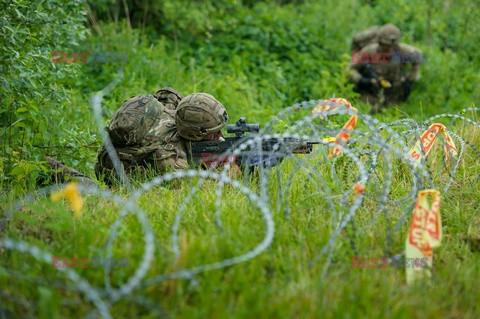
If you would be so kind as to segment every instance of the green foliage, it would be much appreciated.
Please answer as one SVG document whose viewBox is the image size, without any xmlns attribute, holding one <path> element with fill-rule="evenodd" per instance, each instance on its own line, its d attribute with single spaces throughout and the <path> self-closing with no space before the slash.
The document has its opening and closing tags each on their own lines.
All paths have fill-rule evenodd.
<svg viewBox="0 0 480 319">
<path fill-rule="evenodd" d="M 96 153 L 101 143 L 88 101 L 95 92 L 105 87 L 124 68 L 124 80 L 103 100 L 105 124 L 125 99 L 137 94 L 152 93 L 164 86 L 172 86 L 184 94 L 202 91 L 214 94 L 227 108 L 232 122 L 245 115 L 249 122 L 265 122 L 285 107 L 304 100 L 321 99 L 334 95 L 347 98 L 362 111 L 369 111 L 369 106 L 358 102 L 344 71 L 350 59 L 350 43 L 352 35 L 373 24 L 394 23 L 403 30 L 403 42 L 420 47 L 429 59 L 422 67 L 422 77 L 408 101 L 377 116 L 380 120 L 389 121 L 404 117 L 420 120 L 437 113 L 452 112 L 476 103 L 479 99 L 480 35 L 480 10 L 478 1 L 334 0 L 278 0 L 264 1 L 242 0 L 199 1 L 181 0 L 74 0 L 12 0 L 0 2 L 0 84 L 0 163 L 1 213 L 48 173 L 42 156 L 49 154 L 92 177 Z M 323 262 L 309 264 L 329 238 L 335 225 L 329 223 L 325 194 L 313 187 L 305 172 L 299 171 L 293 180 L 289 201 L 292 220 L 286 220 L 281 213 L 275 214 L 275 241 L 268 250 L 256 258 L 239 266 L 204 273 L 196 277 L 197 287 L 186 280 L 170 280 L 142 291 L 142 295 L 156 301 L 174 317 L 406 317 L 478 317 L 478 296 L 479 256 L 474 244 L 478 239 L 478 159 L 474 153 L 466 153 L 450 191 L 441 208 L 446 233 L 444 245 L 439 249 L 431 285 L 405 286 L 403 271 L 392 269 L 350 269 L 352 252 L 348 244 L 338 247 L 327 277 L 322 279 Z M 158 239 L 150 276 L 235 256 L 254 247 L 265 233 L 261 218 L 248 200 L 228 188 L 222 203 L 223 232 L 215 226 L 213 215 L 216 183 L 207 182 L 197 197 L 189 203 L 181 223 L 181 258 L 175 259 L 169 246 L 172 225 L 178 205 L 190 190 L 191 182 L 156 187 L 140 198 L 140 205 L 147 214 Z M 25 240 L 60 256 L 81 257 L 105 256 L 105 245 L 110 227 L 121 209 L 104 199 L 89 195 L 82 219 L 74 218 L 65 203 L 42 199 L 27 204 L 1 229 L 2 235 Z M 17 316 L 43 317 L 87 315 L 91 308 L 77 292 L 49 287 L 37 289 L 37 284 L 17 280 L 7 270 L 16 270 L 30 278 L 66 280 L 47 266 L 22 253 L 0 250 L 0 292 L 38 302 L 33 306 L 11 305 Z M 130 268 L 112 274 L 113 285 L 118 286 L 134 273 L 143 252 L 143 238 L 138 221 L 128 215 L 123 221 L 113 251 L 115 257 L 128 257 Z M 69 52 L 128 52 L 128 63 L 51 64 L 51 51 Z M 384 254 L 380 247 L 388 235 L 382 231 L 378 233 L 367 232 L 357 242 L 375 257 Z M 410 193 L 411 176 L 395 165 L 393 197 Z M 114 316 L 133 317 L 145 316 L 145 308 L 122 300 L 112 308 Z M 359 229 L 366 226 L 375 211 L 373 204 L 367 200 L 356 216 Z M 104 272 L 81 268 L 78 273 L 99 288 L 104 284 Z M 345 158 L 336 161 L 339 176 L 349 178 L 350 164 Z M 286 161 L 277 170 L 279 181 L 285 181 L 293 167 Z M 399 231 L 393 241 L 395 252 L 403 250 L 404 238 Z M 289 127 L 289 120 L 305 115 L 306 111 L 276 124 L 278 131 Z M 272 206 L 277 205 L 276 180 L 272 179 Z M 469 140 L 478 146 L 478 131 L 469 131 Z M 438 166 L 438 179 L 448 179 L 449 175 Z M 324 182 L 338 187 L 338 180 L 329 179 Z M 73 306 L 60 305 L 60 301 L 73 301 Z M 347 242 L 349 230 L 340 236 Z M 115 187 L 115 192 L 123 194 L 123 189 Z M 398 220 L 401 212 L 392 211 Z"/>
<path fill-rule="evenodd" d="M 24 179 L 35 180 L 44 167 L 40 162 L 43 153 L 33 147 L 40 145 L 57 144 L 60 132 L 53 130 L 67 108 L 71 107 L 71 88 L 78 73 L 78 65 L 62 67 L 51 63 L 51 51 L 69 49 L 78 45 L 79 41 L 84 41 L 88 31 L 83 27 L 84 17 L 81 1 L 39 0 L 29 1 L 16 0 L 0 2 L 1 15 L 0 22 L 0 59 L 2 63 L 0 67 L 0 82 L 2 86 L 0 97 L 3 105 L 0 111 L 0 133 L 1 147 L 0 161 L 2 169 L 1 179 L 10 181 Z"/>
<path fill-rule="evenodd" d="M 44 172 L 42 159 L 45 154 L 56 157 L 67 164 L 91 175 L 97 146 L 100 142 L 88 102 L 93 93 L 108 84 L 118 73 L 120 67 L 125 69 L 125 79 L 104 101 L 106 121 L 127 97 L 142 93 L 152 93 L 164 86 L 171 86 L 186 94 L 196 91 L 210 92 L 227 106 L 231 120 L 246 115 L 250 122 L 265 122 L 282 108 L 304 100 L 319 99 L 334 95 L 349 98 L 361 111 L 368 112 L 369 106 L 359 102 L 344 70 L 350 61 L 350 36 L 371 25 L 393 22 L 402 28 L 405 42 L 420 47 L 429 59 L 422 67 L 422 80 L 417 84 L 408 102 L 377 116 L 387 121 L 400 116 L 421 118 L 440 112 L 451 112 L 473 104 L 480 97 L 478 68 L 480 57 L 476 45 L 480 40 L 480 26 L 472 22 L 479 19 L 477 2 L 462 0 L 457 4 L 436 0 L 412 3 L 401 0 L 376 1 L 369 5 L 355 0 L 343 1 L 340 6 L 337 1 L 263 1 L 257 2 L 237 0 L 207 1 L 115 1 L 111 0 L 89 1 L 83 10 L 80 1 L 64 3 L 58 0 L 26 2 L 17 0 L 3 5 L 1 54 L 2 60 L 0 80 L 4 89 L 0 94 L 4 106 L 0 111 L 2 150 L 0 161 L 4 183 L 15 181 L 22 183 L 26 174 L 30 174 L 29 183 Z M 128 53 L 128 63 L 52 64 L 50 51 L 89 52 L 94 51 Z M 94 34 L 90 37 L 83 25 L 86 10 Z"/>
</svg>

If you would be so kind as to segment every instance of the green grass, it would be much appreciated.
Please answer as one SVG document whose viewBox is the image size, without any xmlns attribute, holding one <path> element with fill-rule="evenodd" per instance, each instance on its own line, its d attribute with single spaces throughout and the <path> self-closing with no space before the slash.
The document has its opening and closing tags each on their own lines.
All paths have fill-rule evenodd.
<svg viewBox="0 0 480 319">
<path fill-rule="evenodd" d="M 302 168 L 295 176 L 288 197 L 289 219 L 283 213 L 284 204 L 278 206 L 277 198 L 295 164 L 289 159 L 274 169 L 270 190 L 276 234 L 271 245 L 257 257 L 236 265 L 195 275 L 195 282 L 185 279 L 170 279 L 134 292 L 152 300 L 171 316 L 184 318 L 219 317 L 385 317 L 478 317 L 478 285 L 475 279 L 480 275 L 478 242 L 480 235 L 478 159 L 467 150 L 449 192 L 442 199 L 441 210 L 444 234 L 442 246 L 436 249 L 432 279 L 410 286 L 406 285 L 404 268 L 351 269 L 351 259 L 356 253 L 348 242 L 351 235 L 362 258 L 390 256 L 402 252 L 409 221 L 392 233 L 391 243 L 387 244 L 388 224 L 382 213 L 372 228 L 368 228 L 379 202 L 366 199 L 354 217 L 355 231 L 349 226 L 340 234 L 326 276 L 322 277 L 326 260 L 318 255 L 336 228 L 326 197 L 331 196 L 338 211 L 340 195 L 351 187 L 353 180 L 347 176 L 337 181 L 330 176 L 327 161 L 317 167 L 332 191 L 328 195 L 317 178 L 307 179 L 308 170 Z M 155 256 L 146 278 L 216 262 L 246 253 L 260 243 L 265 236 L 265 227 L 260 211 L 237 189 L 227 185 L 221 204 L 222 230 L 217 227 L 214 213 L 217 182 L 207 180 L 187 207 L 180 222 L 179 241 L 180 256 L 176 258 L 171 246 L 171 230 L 177 211 L 195 181 L 188 179 L 182 182 L 169 182 L 145 192 L 137 202 L 145 212 L 155 234 Z M 65 203 L 52 203 L 47 197 L 28 204 L 8 222 L 4 235 L 31 243 L 49 251 L 54 255 L 68 258 L 106 256 L 106 245 L 111 225 L 119 215 L 120 208 L 107 199 L 85 195 L 86 203 L 82 217 L 76 220 Z M 14 270 L 33 279 L 69 281 L 49 264 L 40 263 L 24 253 L 2 250 L 0 284 L 5 294 L 34 301 L 27 308 L 4 300 L 3 305 L 17 314 L 28 312 L 34 316 L 52 314 L 69 317 L 87 313 L 92 307 L 81 293 L 21 281 L 7 272 Z M 112 270 L 111 283 L 116 288 L 133 274 L 140 262 L 144 251 L 143 233 L 140 223 L 132 214 L 123 219 L 113 246 L 114 258 L 128 257 L 128 268 Z M 113 305 L 110 312 L 116 317 L 157 317 L 154 312 L 127 299 Z M 412 183 L 405 176 L 405 167 L 396 163 L 394 167 L 394 190 L 389 198 L 398 198 L 408 193 Z M 96 287 L 104 287 L 104 272 L 100 269 L 78 269 L 79 274 Z M 390 222 L 393 226 L 406 211 L 407 205 L 398 206 L 390 204 L 386 207 Z M 335 169 L 340 177 L 347 168 L 352 173 L 351 162 L 339 160 Z M 442 189 L 449 176 L 444 168 L 434 180 Z M 438 157 L 433 152 L 428 160 L 433 172 L 437 172 Z M 60 306 L 60 300 L 72 299 L 83 303 L 73 306 Z M 125 199 L 129 197 L 125 190 L 113 189 L 114 193 Z M 373 194 L 378 186 L 367 184 L 367 194 Z M 319 149 L 315 162 L 324 157 Z M 472 131 L 463 133 L 468 137 L 476 137 Z M 253 179 L 251 189 L 259 191 Z M 280 173 L 280 186 L 275 177 Z M 49 305 L 42 311 L 43 303 Z"/>
</svg>

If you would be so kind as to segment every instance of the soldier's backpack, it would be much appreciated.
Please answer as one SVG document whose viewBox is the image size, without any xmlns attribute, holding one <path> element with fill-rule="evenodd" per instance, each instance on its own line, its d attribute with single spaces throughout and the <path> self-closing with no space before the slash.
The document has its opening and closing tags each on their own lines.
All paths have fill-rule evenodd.
<svg viewBox="0 0 480 319">
<path fill-rule="evenodd" d="M 353 38 L 351 46 L 352 51 L 361 51 L 362 48 L 372 43 L 373 43 L 377 42 L 378 36 L 380 29 L 378 26 L 373 26 L 355 35 Z"/>
<path fill-rule="evenodd" d="M 116 111 L 106 129 L 114 146 L 119 147 L 125 147 L 139 145 L 144 137 L 149 131 L 159 120 L 164 110 L 164 105 L 156 100 L 151 94 L 135 96 L 125 101 L 120 108 Z"/>
</svg>

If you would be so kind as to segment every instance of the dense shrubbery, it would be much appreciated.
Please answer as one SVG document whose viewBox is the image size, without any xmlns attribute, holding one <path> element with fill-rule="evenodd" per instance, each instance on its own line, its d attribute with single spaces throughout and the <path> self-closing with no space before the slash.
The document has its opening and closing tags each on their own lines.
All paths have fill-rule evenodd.
<svg viewBox="0 0 480 319">
<path fill-rule="evenodd" d="M 88 104 L 88 98 L 112 80 L 121 66 L 125 68 L 125 79 L 105 101 L 105 118 L 109 117 L 124 99 L 139 93 L 152 92 L 163 86 L 173 86 L 185 94 L 195 91 L 206 91 L 218 97 L 228 108 L 232 119 L 245 114 L 252 121 L 264 121 L 280 109 L 306 99 L 316 99 L 334 95 L 343 96 L 355 101 L 356 96 L 346 78 L 344 70 L 350 58 L 350 39 L 353 34 L 370 25 L 391 22 L 401 27 L 404 32 L 404 42 L 419 46 L 430 59 L 422 67 L 422 79 L 407 103 L 380 116 L 392 117 L 403 114 L 418 117 L 428 114 L 457 110 L 477 101 L 480 93 L 475 84 L 479 82 L 478 70 L 480 54 L 476 48 L 480 35 L 478 3 L 465 0 L 453 4 L 448 1 L 418 1 L 413 5 L 400 0 L 375 1 L 373 6 L 360 1 L 348 0 L 339 4 L 335 1 L 273 1 L 257 2 L 244 0 L 204 1 L 125 1 L 91 1 L 82 9 L 81 2 L 43 1 L 25 2 L 17 0 L 9 4 L 2 3 L 2 34 L 0 52 L 3 63 L 1 77 L 3 89 L 0 95 L 3 105 L 0 115 L 2 150 L 0 161 L 4 181 L 34 181 L 42 169 L 41 159 L 46 154 L 57 156 L 61 160 L 90 174 L 99 142 Z M 95 50 L 114 52 L 128 52 L 128 64 L 51 64 L 50 52 L 54 50 L 89 52 Z M 83 26 L 87 11 L 93 36 L 88 36 Z M 366 111 L 369 107 L 360 104 L 360 109 Z"/>
<path fill-rule="evenodd" d="M 81 1 L 60 1 L 56 0 L 40 1 L 28 1 L 16 0 L 0 3 L 2 14 L 0 28 L 2 34 L 0 42 L 0 55 L 1 65 L 0 80 L 2 87 L 0 98 L 2 105 L 0 112 L 0 136 L 2 152 L 0 158 L 1 179 L 17 180 L 29 184 L 35 181 L 43 167 L 41 162 L 42 156 L 37 147 L 48 147 L 52 145 L 71 145 L 81 137 L 77 134 L 70 134 L 71 140 L 64 139 L 68 132 L 56 130 L 59 121 L 69 121 L 65 111 L 71 108 L 73 80 L 78 76 L 78 65 L 57 67 L 51 63 L 51 51 L 61 48 L 78 46 L 79 41 L 84 41 L 87 34 Z M 72 129 L 73 133 L 81 133 L 82 129 Z"/>
</svg>

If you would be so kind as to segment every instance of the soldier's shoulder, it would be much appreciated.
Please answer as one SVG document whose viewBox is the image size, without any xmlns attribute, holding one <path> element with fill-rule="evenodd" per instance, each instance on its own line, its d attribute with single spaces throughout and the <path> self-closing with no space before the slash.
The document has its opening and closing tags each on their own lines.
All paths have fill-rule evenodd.
<svg viewBox="0 0 480 319">
<path fill-rule="evenodd" d="M 403 43 L 400 43 L 399 46 L 401 52 L 406 53 L 422 53 L 422 51 L 418 48 L 414 46 Z"/>
<path fill-rule="evenodd" d="M 361 51 L 361 53 L 373 53 L 378 52 L 379 48 L 379 44 L 375 42 L 375 43 L 368 44 L 368 45 L 364 47 Z"/>
</svg>

